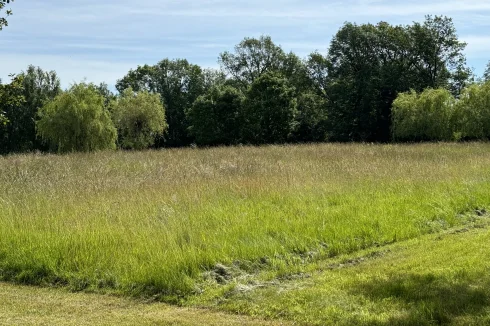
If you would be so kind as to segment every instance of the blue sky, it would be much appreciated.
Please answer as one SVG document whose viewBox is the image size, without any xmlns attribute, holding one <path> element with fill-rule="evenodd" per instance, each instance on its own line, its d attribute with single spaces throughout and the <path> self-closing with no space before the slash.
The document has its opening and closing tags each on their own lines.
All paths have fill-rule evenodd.
<svg viewBox="0 0 490 326">
<path fill-rule="evenodd" d="M 164 58 L 185 58 L 204 67 L 218 67 L 217 57 L 220 52 L 231 49 L 246 36 L 269 35 L 287 51 L 292 50 L 303 58 L 316 49 L 325 54 L 331 38 L 345 21 L 360 23 L 376 23 L 382 20 L 395 24 L 407 24 L 413 21 L 423 21 L 425 14 L 447 15 L 453 18 L 460 38 L 469 43 L 466 52 L 469 66 L 480 76 L 490 57 L 490 0 L 431 0 L 349 0 L 345 1 L 309 0 L 136 0 L 16 0 L 10 6 L 15 12 L 9 21 L 10 26 L 0 32 L 0 78 L 7 82 L 9 73 L 18 73 L 33 64 L 47 70 L 56 70 L 64 87 L 84 79 L 98 83 L 104 81 L 112 85 L 130 69 L 143 64 L 153 64 Z"/>
</svg>

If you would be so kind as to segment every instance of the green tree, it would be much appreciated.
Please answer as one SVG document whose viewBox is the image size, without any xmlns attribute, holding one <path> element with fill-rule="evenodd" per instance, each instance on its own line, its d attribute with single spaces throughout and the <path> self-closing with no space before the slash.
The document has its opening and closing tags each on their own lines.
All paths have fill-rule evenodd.
<svg viewBox="0 0 490 326">
<path fill-rule="evenodd" d="M 230 86 L 224 86 L 220 87 L 214 87 L 208 91 L 208 93 L 198 98 L 187 112 L 187 118 L 190 124 L 189 131 L 195 138 L 197 144 L 202 145 L 228 145 L 238 143 L 240 135 L 240 115 L 242 111 L 244 97 L 242 92 Z"/>
<path fill-rule="evenodd" d="M 294 131 L 293 140 L 300 142 L 318 142 L 325 141 L 327 137 L 327 102 L 324 97 L 321 96 L 312 92 L 306 92 L 299 95 L 297 99 L 298 107 L 297 105 L 298 113 L 296 118 L 297 124 L 297 129 Z"/>
<path fill-rule="evenodd" d="M 44 105 L 39 112 L 40 119 L 37 123 L 37 133 L 45 142 L 49 143 L 52 149 L 62 153 L 68 152 L 81 151 L 86 152 L 107 149 L 115 149 L 116 145 L 117 132 L 112 121 L 109 113 L 104 107 L 104 98 L 93 84 L 80 83 L 74 85 L 67 91 L 59 95 L 53 100 Z"/>
<path fill-rule="evenodd" d="M 12 124 L 11 126 L 12 113 L 16 111 L 20 107 L 24 105 L 25 101 L 23 94 L 22 76 L 13 76 L 11 83 L 7 84 L 0 84 L 0 153 L 9 153 L 10 151 Z"/>
<path fill-rule="evenodd" d="M 60 81 L 55 71 L 45 72 L 39 67 L 35 67 L 31 65 L 25 70 L 18 75 L 22 80 L 22 93 L 25 101 L 20 105 L 16 107 L 11 107 L 8 114 L 10 122 L 9 127 L 9 131 L 8 152 L 24 152 L 42 148 L 42 143 L 36 136 L 35 122 L 37 118 L 38 111 L 46 102 L 51 100 L 61 93 Z"/>
<path fill-rule="evenodd" d="M 97 91 L 104 97 L 104 103 L 106 108 L 109 108 L 110 103 L 115 100 L 116 100 L 117 96 L 109 89 L 108 85 L 104 82 L 103 82 L 96 86 Z"/>
<path fill-rule="evenodd" d="M 125 149 L 131 149 L 142 150 L 154 145 L 156 137 L 161 136 L 167 127 L 165 119 L 165 111 L 160 99 L 159 94 L 152 94 L 147 91 L 135 92 L 131 88 L 127 88 L 121 95 L 111 106 L 114 123 L 118 130 L 120 146 Z"/>
<path fill-rule="evenodd" d="M 449 141 L 455 138 L 456 131 L 454 125 L 455 97 L 446 89 L 430 89 L 430 88 L 420 93 L 413 91 L 405 93 L 401 93 L 393 103 L 393 134 L 395 140 L 412 141 Z"/>
<path fill-rule="evenodd" d="M 191 144 L 194 141 L 187 131 L 189 126 L 185 113 L 199 96 L 205 94 L 208 86 L 212 84 L 214 80 L 219 80 L 219 76 L 211 76 L 203 71 L 199 66 L 191 64 L 186 60 L 173 60 L 165 59 L 153 66 L 140 66 L 136 70 L 132 70 L 123 78 L 117 82 L 116 87 L 119 92 L 123 92 L 126 88 L 131 87 L 136 91 L 147 90 L 147 91 L 160 94 L 166 111 L 166 120 L 169 126 L 164 141 L 159 143 L 159 145 L 174 146 L 183 146 Z"/>
<path fill-rule="evenodd" d="M 5 10 L 4 17 L 0 16 L 0 30 L 4 29 L 2 28 L 8 26 L 8 24 L 7 17 L 11 15 L 12 15 L 12 11 L 9 9 L 10 10 Z M 0 2 L 0 14 L 5 7 L 6 2 L 7 3 L 9 3 L 15 1 L 13 0 L 3 0 L 1 1 Z"/>
<path fill-rule="evenodd" d="M 262 36 L 258 39 L 254 38 L 246 38 L 235 46 L 235 54 L 227 51 L 220 54 L 219 58 L 219 62 L 223 70 L 227 73 L 234 79 L 240 82 L 245 87 L 252 83 L 263 74 L 270 71 L 277 71 L 281 69 L 286 55 L 280 46 L 275 45 L 270 36 Z"/>
<path fill-rule="evenodd" d="M 286 54 L 281 47 L 275 44 L 272 40 L 270 36 L 262 36 L 258 38 L 246 38 L 236 45 L 234 53 L 228 52 L 224 52 L 219 55 L 219 62 L 223 71 L 229 75 L 235 82 L 237 86 L 244 90 L 257 79 L 264 74 L 268 72 L 277 72 L 286 77 L 291 85 L 295 86 L 298 91 L 302 89 L 305 84 L 308 80 L 306 67 L 302 61 L 293 53 Z"/>
<path fill-rule="evenodd" d="M 244 142 L 255 144 L 283 143 L 289 140 L 292 134 L 296 130 L 297 102 L 295 96 L 295 89 L 289 85 L 288 80 L 278 73 L 270 72 L 262 75 L 253 82 L 246 95 L 242 119 L 242 138 Z"/>
<path fill-rule="evenodd" d="M 453 95 L 458 95 L 461 90 L 466 86 L 466 82 L 471 75 L 471 71 L 466 65 L 466 58 L 464 54 L 464 50 L 467 44 L 459 40 L 456 30 L 451 18 L 442 16 L 432 16 L 428 15 L 422 24 L 416 22 L 407 28 L 411 42 L 411 49 L 410 61 L 417 73 L 416 75 L 417 79 L 416 83 L 424 87 L 437 88 L 441 87 L 446 88 L 452 91 Z M 417 89 L 419 92 L 423 89 Z"/>
<path fill-rule="evenodd" d="M 464 89 L 455 106 L 455 113 L 453 119 L 454 128 L 462 139 L 470 140 L 479 139 L 490 140 L 490 80 L 489 82 L 478 84 L 473 84 Z"/>
</svg>

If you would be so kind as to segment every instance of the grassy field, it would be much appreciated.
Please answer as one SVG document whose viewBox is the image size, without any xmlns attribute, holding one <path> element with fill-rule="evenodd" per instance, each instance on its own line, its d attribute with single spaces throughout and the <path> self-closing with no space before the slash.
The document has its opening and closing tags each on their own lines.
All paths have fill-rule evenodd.
<svg viewBox="0 0 490 326">
<path fill-rule="evenodd" d="M 490 216 L 486 215 L 471 226 L 460 227 L 394 244 L 328 259 L 304 267 L 311 270 L 297 277 L 267 282 L 267 275 L 258 274 L 237 278 L 224 287 L 210 285 L 204 295 L 191 297 L 188 308 L 178 308 L 159 303 L 151 303 L 97 294 L 74 294 L 62 289 L 45 289 L 0 283 L 0 325 L 240 325 L 452 325 L 490 325 L 490 252 L 488 245 L 490 238 Z M 227 314 L 219 311 L 238 313 L 237 315 Z"/>
<path fill-rule="evenodd" d="M 110 152 L 61 156 L 47 155 L 17 155 L 0 158 L 0 279 L 24 284 L 65 286 L 70 289 L 120 294 L 183 303 L 196 296 L 204 298 L 210 284 L 219 283 L 223 289 L 229 288 L 238 275 L 260 275 L 264 279 L 288 279 L 326 259 L 421 236 L 461 225 L 471 225 L 490 203 L 490 144 L 358 145 L 328 145 L 221 148 L 199 150 L 189 149 L 140 152 Z"/>
</svg>

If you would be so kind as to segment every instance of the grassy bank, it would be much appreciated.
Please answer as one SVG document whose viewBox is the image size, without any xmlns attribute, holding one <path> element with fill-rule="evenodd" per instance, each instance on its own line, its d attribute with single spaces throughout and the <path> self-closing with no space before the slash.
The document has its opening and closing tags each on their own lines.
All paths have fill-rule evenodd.
<svg viewBox="0 0 490 326">
<path fill-rule="evenodd" d="M 296 272 L 303 263 L 414 237 L 469 222 L 475 210 L 490 207 L 490 144 L 425 144 L 421 145 L 316 145 L 254 148 L 220 148 L 201 150 L 187 149 L 128 153 L 112 152 L 60 156 L 44 155 L 19 155 L 0 158 L 0 279 L 31 284 L 59 284 L 78 290 L 113 291 L 130 295 L 156 295 L 163 299 L 173 301 L 201 290 L 199 286 L 203 271 L 216 269 L 216 264 L 232 265 L 248 273 L 266 269 L 278 277 Z"/>
<path fill-rule="evenodd" d="M 370 249 L 349 255 L 344 255 L 313 264 L 311 271 L 297 275 L 293 278 L 265 282 L 260 276 L 236 281 L 226 287 L 210 288 L 205 296 L 195 298 L 192 304 L 238 313 L 292 321 L 297 325 L 465 325 L 490 325 L 490 251 L 487 246 L 490 240 L 489 215 L 477 222 L 477 228 L 466 227 L 426 236 L 374 249 Z"/>
</svg>

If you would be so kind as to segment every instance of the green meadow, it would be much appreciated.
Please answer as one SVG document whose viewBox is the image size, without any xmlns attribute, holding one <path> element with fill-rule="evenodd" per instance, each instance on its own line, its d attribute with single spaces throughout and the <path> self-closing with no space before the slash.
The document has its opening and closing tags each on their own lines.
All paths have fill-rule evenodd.
<svg viewBox="0 0 490 326">
<path fill-rule="evenodd" d="M 89 154 L 47 155 L 13 155 L 0 157 L 0 280 L 11 283 L 59 287 L 73 291 L 95 292 L 182 305 L 196 306 L 278 320 L 289 320 L 303 324 L 430 324 L 486 322 L 488 292 L 483 285 L 489 272 L 486 228 L 490 203 L 490 143 L 438 144 L 405 145 L 335 144 L 197 149 L 176 149 L 136 152 L 101 152 Z M 455 302 L 441 299 L 439 289 Z M 464 295 L 470 301 L 458 302 L 458 294 Z M 466 254 L 480 252 L 477 259 Z M 433 283 L 441 287 L 429 292 Z M 457 237 L 461 231 L 466 242 Z M 463 281 L 472 283 L 464 289 Z M 402 249 L 410 245 L 415 249 Z"/>
</svg>

